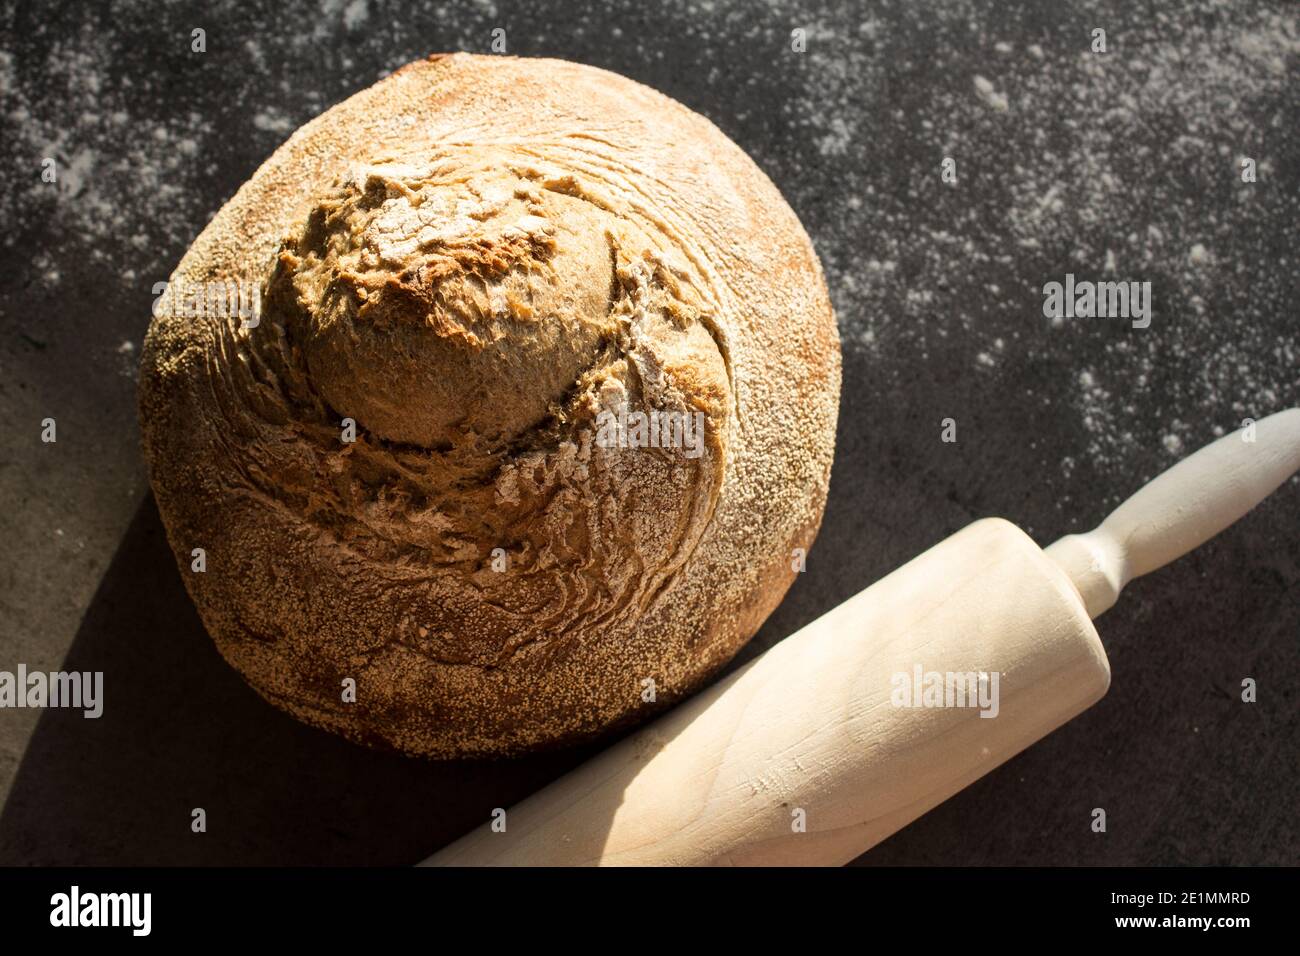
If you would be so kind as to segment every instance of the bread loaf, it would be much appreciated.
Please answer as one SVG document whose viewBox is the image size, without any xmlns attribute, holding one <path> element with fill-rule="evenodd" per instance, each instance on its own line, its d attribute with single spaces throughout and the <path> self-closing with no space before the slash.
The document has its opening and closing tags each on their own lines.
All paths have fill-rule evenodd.
<svg viewBox="0 0 1300 956">
<path fill-rule="evenodd" d="M 216 216 L 183 257 L 146 339 L 139 393 L 143 439 L 155 496 L 189 592 L 220 652 L 263 697 L 304 721 L 361 742 L 436 757 L 508 754 L 587 739 L 640 719 L 697 688 L 749 639 L 783 596 L 820 523 L 833 451 L 840 373 L 836 325 L 816 256 L 798 220 L 763 173 L 711 123 L 675 102 L 620 76 L 569 62 L 453 54 L 411 64 L 299 129 Z M 184 307 L 186 291 L 232 282 L 252 283 L 261 311 Z"/>
</svg>

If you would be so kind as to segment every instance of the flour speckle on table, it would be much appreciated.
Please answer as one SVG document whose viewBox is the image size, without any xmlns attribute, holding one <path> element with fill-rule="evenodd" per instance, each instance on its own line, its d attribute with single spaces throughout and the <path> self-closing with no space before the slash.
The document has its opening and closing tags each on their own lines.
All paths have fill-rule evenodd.
<svg viewBox="0 0 1300 956">
<path fill-rule="evenodd" d="M 1245 420 L 1296 403 L 1300 218 L 1294 159 L 1295 89 L 1300 37 L 1294 5 L 1198 0 L 1144 17 L 1107 4 L 1089 16 L 1108 30 L 1109 53 L 1092 53 L 1087 28 L 1044 21 L 1031 44 L 1012 44 L 1001 33 L 1027 33 L 1016 12 L 961 1 L 896 10 L 891 32 L 870 31 L 882 55 L 895 43 L 916 51 L 904 61 L 915 73 L 882 77 L 872 56 L 845 42 L 809 49 L 809 69 L 798 71 L 799 93 L 786 108 L 819 144 L 832 138 L 837 186 L 848 202 L 795 189 L 795 207 L 819 210 L 811 231 L 825 262 L 846 349 L 868 351 L 875 375 L 905 390 L 918 373 L 918 357 L 961 347 L 973 372 L 991 372 L 1008 387 L 1028 373 L 1079 387 L 1052 386 L 1054 407 L 1083 430 L 1079 450 L 1107 481 L 1122 475 L 1141 448 L 1157 448 L 1167 462 Z M 1044 285 L 1069 273 L 1080 280 L 1151 282 L 1151 327 L 1135 330 L 1122 321 L 1043 316 Z M 845 144 L 838 117 L 863 102 L 873 104 Z M 823 22 L 820 35 L 845 38 L 857 32 L 849 18 Z M 1249 158 L 1259 172 L 1255 182 L 1242 181 L 1242 160 Z M 1000 336 L 1011 344 L 995 363 L 990 343 Z M 940 179 L 943 160 L 955 163 L 955 183 Z M 870 268 L 879 259 L 899 264 L 888 273 Z M 1291 324 L 1267 320 L 1280 311 L 1297 318 Z M 789 165 L 795 184 L 808 160 Z"/>
</svg>

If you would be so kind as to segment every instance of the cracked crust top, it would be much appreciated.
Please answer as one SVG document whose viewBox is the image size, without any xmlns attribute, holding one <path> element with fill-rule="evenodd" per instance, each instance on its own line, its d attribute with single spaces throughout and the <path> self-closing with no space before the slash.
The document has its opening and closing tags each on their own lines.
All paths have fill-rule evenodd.
<svg viewBox="0 0 1300 956">
<path fill-rule="evenodd" d="M 755 164 L 708 121 L 653 91 L 609 72 L 561 61 L 453 54 L 412 64 L 304 126 L 255 173 L 194 243 L 170 281 L 182 293 L 214 282 L 253 282 L 261 292 L 260 320 L 162 308 L 146 339 L 140 389 L 144 444 L 156 497 L 190 592 L 220 651 L 264 697 L 306 721 L 363 742 L 439 757 L 512 753 L 594 737 L 690 693 L 744 645 L 792 582 L 793 549 L 809 547 L 821 518 L 833 449 L 839 386 L 839 340 L 817 259 L 795 216 Z M 191 571 L 192 549 L 206 551 L 206 571 Z M 623 442 L 609 442 L 608 422 L 621 421 Z M 344 697 L 345 679 L 356 680 L 355 702 Z M 635 412 L 659 419 L 640 429 Z"/>
</svg>

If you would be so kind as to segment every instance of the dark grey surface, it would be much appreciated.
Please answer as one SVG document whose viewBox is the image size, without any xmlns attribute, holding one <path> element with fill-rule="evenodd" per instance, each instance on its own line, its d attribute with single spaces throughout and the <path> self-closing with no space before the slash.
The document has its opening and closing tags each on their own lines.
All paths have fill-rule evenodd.
<svg viewBox="0 0 1300 956">
<path fill-rule="evenodd" d="M 1297 404 L 1297 96 L 1300 51 L 1294 3 L 881 3 L 835 6 L 730 3 L 652 5 L 615 3 L 435 4 L 5 4 L 0 132 L 5 230 L 0 295 L 0 666 L 105 670 L 106 716 L 94 722 L 63 712 L 0 711 L 0 863 L 412 863 L 578 762 L 581 752 L 494 763 L 432 764 L 366 751 L 303 726 L 261 702 L 216 655 L 185 595 L 149 495 L 138 448 L 132 373 L 153 293 L 209 218 L 291 129 L 390 70 L 435 50 L 488 51 L 493 27 L 506 29 L 510 53 L 562 57 L 606 67 L 651 85 L 709 117 L 752 155 L 800 214 L 825 265 L 844 340 L 844 392 L 830 504 L 807 571 L 741 659 L 747 659 L 978 516 L 1004 515 L 1043 543 L 1090 525 L 1147 478 L 1242 419 Z M 1300 482 L 1292 481 L 1243 522 L 1190 557 L 1134 585 L 1099 625 L 1115 673 L 1111 692 L 1098 706 L 867 854 L 865 864 L 1235 864 L 1300 862 L 1296 825 Z M 1119 278 L 1152 281 L 1157 312 L 1148 331 L 1106 321 L 1053 327 L 1041 314 L 1041 284 L 1068 271 L 1099 277 L 1110 253 Z M 39 182 L 40 159 L 53 154 L 69 172 L 57 187 Z M 1233 163 L 1242 154 L 1260 161 L 1260 182 L 1244 187 Z M 1108 30 L 1107 60 L 1089 60 L 1089 30 Z M 939 160 L 957 158 L 958 184 L 938 183 Z M 37 440 L 44 416 L 59 420 L 56 446 Z M 1239 702 L 1242 677 L 1259 681 L 1259 703 Z M 209 833 L 189 832 L 193 806 L 208 810 Z M 944 417 L 958 420 L 958 443 L 938 441 Z M 1107 809 L 1108 833 L 1089 831 L 1092 808 Z M 208 52 L 190 53 L 191 28 L 207 30 Z M 809 30 L 806 54 L 789 49 L 794 27 Z"/>
</svg>

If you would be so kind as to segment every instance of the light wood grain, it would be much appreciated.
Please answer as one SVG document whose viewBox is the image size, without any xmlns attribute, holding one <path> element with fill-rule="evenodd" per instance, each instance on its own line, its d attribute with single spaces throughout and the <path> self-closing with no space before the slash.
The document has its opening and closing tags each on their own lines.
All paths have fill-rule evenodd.
<svg viewBox="0 0 1300 956">
<path fill-rule="evenodd" d="M 1067 576 L 1021 530 L 997 518 L 970 525 L 794 635 L 731 676 L 507 812 L 505 833 L 482 827 L 430 859 L 430 864 L 842 864 L 883 839 L 1100 699 L 1109 684 L 1109 667 L 1098 636 Z M 911 672 L 918 663 L 926 671 L 999 671 L 999 712 L 995 718 L 980 717 L 977 708 L 921 708 L 893 706 L 891 675 Z M 791 830 L 796 808 L 806 813 L 806 833 Z"/>
<path fill-rule="evenodd" d="M 1011 524 L 994 518 L 971 525 L 808 626 L 730 677 L 509 811 L 505 832 L 482 827 L 426 862 L 434 864 L 837 864 L 850 860 L 1097 701 L 1109 686 L 1109 665 L 1090 619 L 1111 607 L 1125 583 L 1186 553 L 1245 514 L 1300 468 L 1300 410 L 1292 409 L 1268 417 L 1199 451 L 1146 485 L 1090 533 L 1068 536 L 1043 551 Z M 926 672 L 998 672 L 998 715 L 985 718 L 978 707 L 897 707 L 892 678 L 919 668 Z M 806 832 L 792 827 L 795 812 L 806 814 Z"/>
</svg>

